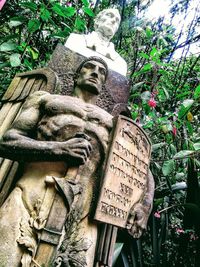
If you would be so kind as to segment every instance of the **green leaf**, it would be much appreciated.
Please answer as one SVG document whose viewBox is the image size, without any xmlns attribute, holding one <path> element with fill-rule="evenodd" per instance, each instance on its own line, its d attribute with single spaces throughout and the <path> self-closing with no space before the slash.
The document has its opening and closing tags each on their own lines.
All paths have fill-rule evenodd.
<svg viewBox="0 0 200 267">
<path fill-rule="evenodd" d="M 196 159 L 194 159 L 194 161 L 196 165 L 196 166 L 200 167 L 200 161 L 199 161 Z"/>
<path fill-rule="evenodd" d="M 49 19 L 51 15 L 49 11 L 44 7 L 42 7 L 40 11 L 40 16 L 43 21 L 48 21 L 48 19 Z"/>
<path fill-rule="evenodd" d="M 95 15 L 91 9 L 87 7 L 83 7 L 84 12 L 91 17 L 95 17 L 93 16 Z"/>
<path fill-rule="evenodd" d="M 153 163 L 156 169 L 161 170 L 161 167 L 159 163 L 155 162 Z"/>
<path fill-rule="evenodd" d="M 194 99 L 196 99 L 200 98 L 200 85 L 196 87 L 194 94 Z"/>
<path fill-rule="evenodd" d="M 182 159 L 191 155 L 195 152 L 191 150 L 181 150 L 183 151 L 179 151 L 179 152 L 175 154 L 173 158 L 176 159 Z"/>
<path fill-rule="evenodd" d="M 11 55 L 10 58 L 10 63 L 12 67 L 16 67 L 20 65 L 21 63 L 20 55 L 21 57 L 21 55 L 17 53 L 15 53 Z"/>
<path fill-rule="evenodd" d="M 151 58 L 152 57 L 155 56 L 158 52 L 156 48 L 154 47 L 153 47 L 150 53 Z"/>
<path fill-rule="evenodd" d="M 22 24 L 23 24 L 23 22 L 15 20 L 12 20 L 8 23 L 9 27 L 13 28 L 11 27 L 16 27 Z"/>
<path fill-rule="evenodd" d="M 76 12 L 76 9 L 73 7 L 65 7 L 58 5 L 60 4 L 55 4 L 52 9 L 54 11 L 59 15 L 63 17 L 69 17 L 73 16 Z"/>
<path fill-rule="evenodd" d="M 58 4 L 56 3 L 52 8 L 53 11 L 59 15 L 59 16 L 66 17 L 66 16 L 63 12 L 63 11 L 62 7 Z"/>
<path fill-rule="evenodd" d="M 20 5 L 31 10 L 32 11 L 36 11 L 37 9 L 37 4 L 33 2 L 22 2 L 24 3 L 20 3 Z"/>
<path fill-rule="evenodd" d="M 165 161 L 162 168 L 163 175 L 166 176 L 170 174 L 175 169 L 175 165 L 174 160 L 167 160 L 169 161 Z"/>
<path fill-rule="evenodd" d="M 185 178 L 185 173 L 181 172 L 180 173 L 176 173 L 175 177 L 176 179 L 177 180 Z"/>
<path fill-rule="evenodd" d="M 85 21 L 79 18 L 76 18 L 75 22 L 75 26 L 77 30 L 81 31 L 85 30 L 86 27 L 85 22 Z"/>
<path fill-rule="evenodd" d="M 141 95 L 141 99 L 145 101 L 148 101 L 151 97 L 151 92 L 147 91 L 143 92 Z"/>
<path fill-rule="evenodd" d="M 144 65 L 142 69 L 142 70 L 147 71 L 151 69 L 152 67 L 153 66 L 149 63 L 148 63 Z"/>
<path fill-rule="evenodd" d="M 153 144 L 152 146 L 152 150 L 153 152 L 159 149 L 161 149 L 161 148 L 166 146 L 166 143 L 164 142 L 160 142 L 162 143 Z"/>
<path fill-rule="evenodd" d="M 34 48 L 30 48 L 29 50 L 33 59 L 33 60 L 37 59 L 39 55 L 38 51 Z"/>
<path fill-rule="evenodd" d="M 26 17 L 22 16 L 15 16 L 10 19 L 12 21 L 17 21 L 24 22 L 28 19 Z"/>
<path fill-rule="evenodd" d="M 137 83 L 133 85 L 132 84 L 131 92 L 135 92 L 136 91 L 141 87 L 143 86 L 144 82 L 139 82 Z"/>
<path fill-rule="evenodd" d="M 0 46 L 0 51 L 3 52 L 12 51 L 16 49 L 17 45 L 15 43 L 11 42 L 4 42 L 6 43 L 2 43 Z"/>
<path fill-rule="evenodd" d="M 89 2 L 86 0 L 81 0 L 84 6 L 87 7 L 89 6 Z"/>
<path fill-rule="evenodd" d="M 182 104 L 178 113 L 178 118 L 180 119 L 184 117 L 191 107 L 193 105 L 194 101 L 195 100 L 189 99 L 185 99 L 187 100 L 184 100 Z"/>
<path fill-rule="evenodd" d="M 65 38 L 70 34 L 68 33 L 72 30 L 71 29 L 70 27 L 67 27 L 63 30 L 65 31 L 58 31 L 54 33 L 52 33 L 49 37 L 61 38 Z"/>
<path fill-rule="evenodd" d="M 149 55 L 143 52 L 140 52 L 139 55 L 140 56 L 143 58 L 148 59 L 149 59 Z"/>
<path fill-rule="evenodd" d="M 31 61 L 30 63 L 28 59 L 24 59 L 24 63 L 23 64 L 30 70 L 34 69 L 33 68 Z"/>
<path fill-rule="evenodd" d="M 71 17 L 76 13 L 76 9 L 73 7 L 65 7 L 63 11 L 66 16 L 67 17 Z"/>
<path fill-rule="evenodd" d="M 135 120 L 136 120 L 136 119 L 138 116 L 138 112 L 136 111 L 132 111 L 131 114 L 132 119 Z"/>
<path fill-rule="evenodd" d="M 183 105 L 186 109 L 187 108 L 189 107 L 189 109 L 192 105 L 194 101 L 195 100 L 189 99 L 187 99 L 183 101 Z"/>
<path fill-rule="evenodd" d="M 161 125 L 161 128 L 164 133 L 169 133 L 167 132 L 172 131 L 173 128 L 172 125 L 171 121 L 165 121 L 164 124 Z"/>
<path fill-rule="evenodd" d="M 169 98 L 169 94 L 166 88 L 163 86 L 163 88 L 162 88 L 166 97 L 167 101 Z"/>
<path fill-rule="evenodd" d="M 171 143 L 169 147 L 170 147 L 171 154 L 173 154 L 173 155 L 177 153 L 177 151 L 176 147 L 172 144 Z"/>
<path fill-rule="evenodd" d="M 146 30 L 146 35 L 149 40 L 153 34 L 152 30 L 151 29 L 147 27 Z"/>
<path fill-rule="evenodd" d="M 194 143 L 193 146 L 195 151 L 200 150 L 200 143 Z"/>
<path fill-rule="evenodd" d="M 188 121 L 185 122 L 188 130 L 188 132 L 191 136 L 192 135 L 194 131 L 193 130 L 192 124 Z"/>
<path fill-rule="evenodd" d="M 6 67 L 9 67 L 10 65 L 10 63 L 9 62 L 5 62 L 1 64 L 0 65 L 0 70 Z"/>
<path fill-rule="evenodd" d="M 34 20 L 30 20 L 28 23 L 28 28 L 29 32 L 33 33 L 33 32 L 37 31 L 40 27 L 40 21 L 36 19 L 32 19 Z"/>
</svg>

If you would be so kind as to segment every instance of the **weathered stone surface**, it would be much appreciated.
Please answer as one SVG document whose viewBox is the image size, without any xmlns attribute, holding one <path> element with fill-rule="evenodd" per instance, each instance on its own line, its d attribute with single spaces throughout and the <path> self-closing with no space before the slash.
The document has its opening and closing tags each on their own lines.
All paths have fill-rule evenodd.
<svg viewBox="0 0 200 267">
<path fill-rule="evenodd" d="M 100 58 L 92 58 L 84 62 L 79 71 L 74 90 L 75 96 L 65 96 L 52 94 L 42 91 L 35 92 L 27 99 L 20 114 L 11 127 L 5 134 L 0 143 L 0 155 L 14 160 L 25 161 L 25 168 L 14 189 L 4 203 L 0 211 L 0 242 L 1 246 L 0 258 L 12 258 L 4 266 L 18 266 L 20 261 L 23 266 L 30 266 L 36 262 L 40 265 L 44 264 L 48 266 L 53 261 L 52 256 L 56 244 L 60 244 L 55 259 L 55 266 L 59 266 L 60 262 L 69 261 L 69 267 L 79 262 L 79 266 L 93 266 L 97 236 L 97 226 L 89 218 L 95 188 L 99 186 L 100 180 L 99 172 L 105 157 L 109 140 L 109 135 L 112 128 L 112 116 L 95 104 L 98 94 L 101 90 L 107 75 L 107 66 Z M 63 210 L 63 216 L 59 216 L 58 210 Z M 10 221 L 5 227 L 5 220 Z M 64 225 L 66 231 L 61 231 Z M 5 232 L 7 237 L 5 247 Z"/>
<path fill-rule="evenodd" d="M 106 83 L 98 97 L 96 104 L 100 107 L 113 115 L 117 115 L 123 112 L 128 114 L 127 104 L 129 95 L 130 84 L 128 79 L 122 75 L 114 71 L 110 70 L 108 76 Z M 48 65 L 51 69 L 55 71 L 59 79 L 61 86 L 61 95 L 72 95 L 73 87 L 73 76 L 77 68 L 80 63 L 86 57 L 73 52 L 67 48 L 61 45 L 58 45 L 55 50 Z"/>
<path fill-rule="evenodd" d="M 149 140 L 144 131 L 131 120 L 123 116 L 119 116 L 116 125 L 113 135 L 113 137 L 105 172 L 99 200 L 96 211 L 95 219 L 102 222 L 125 228 L 126 227 L 128 218 L 130 211 L 135 204 L 141 202 L 147 190 L 147 181 L 151 149 L 151 145 Z"/>
</svg>

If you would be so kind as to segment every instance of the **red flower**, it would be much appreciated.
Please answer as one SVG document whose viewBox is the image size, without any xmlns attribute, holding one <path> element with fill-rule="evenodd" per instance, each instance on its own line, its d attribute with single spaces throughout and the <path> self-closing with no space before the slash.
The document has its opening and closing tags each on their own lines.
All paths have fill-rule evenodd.
<svg viewBox="0 0 200 267">
<path fill-rule="evenodd" d="M 155 108 L 157 104 L 154 98 L 150 98 L 149 102 L 148 100 L 148 105 L 153 108 Z"/>
<path fill-rule="evenodd" d="M 159 218 L 161 217 L 159 212 L 155 212 L 154 215 L 154 217 Z"/>
<path fill-rule="evenodd" d="M 172 130 L 173 135 L 176 136 L 177 134 L 177 128 L 174 126 Z"/>
<path fill-rule="evenodd" d="M 178 228 L 177 227 L 176 232 L 180 234 L 180 233 L 184 233 L 184 230 L 182 228 Z"/>
</svg>

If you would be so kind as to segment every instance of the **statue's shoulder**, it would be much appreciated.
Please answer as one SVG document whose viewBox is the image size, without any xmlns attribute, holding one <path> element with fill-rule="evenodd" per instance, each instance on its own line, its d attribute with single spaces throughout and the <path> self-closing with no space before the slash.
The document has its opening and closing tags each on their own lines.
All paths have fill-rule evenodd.
<svg viewBox="0 0 200 267">
<path fill-rule="evenodd" d="M 104 124 L 105 124 L 108 129 L 112 129 L 113 125 L 113 116 L 105 110 L 101 108 L 100 107 L 95 105 L 94 107 L 95 107 L 94 109 L 93 116 L 95 116 L 100 119 L 100 121 Z"/>
<path fill-rule="evenodd" d="M 45 91 L 37 91 L 29 95 L 27 99 L 24 104 L 24 108 L 28 108 L 32 106 L 39 107 L 41 103 L 45 101 L 46 97 L 47 97 L 52 94 Z"/>
</svg>

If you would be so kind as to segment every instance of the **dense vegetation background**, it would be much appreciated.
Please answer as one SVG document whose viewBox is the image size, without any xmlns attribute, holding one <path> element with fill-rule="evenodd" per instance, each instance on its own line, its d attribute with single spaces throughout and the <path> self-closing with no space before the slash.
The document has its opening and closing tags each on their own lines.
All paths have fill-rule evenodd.
<svg viewBox="0 0 200 267">
<path fill-rule="evenodd" d="M 179 0 L 171 1 L 171 8 L 167 19 L 160 17 L 153 21 L 148 18 L 148 7 L 155 1 L 127 0 L 97 0 L 95 4 L 88 0 L 61 1 L 55 0 L 39 0 L 35 1 L 9 0 L 1 10 L 0 25 L 0 95 L 5 91 L 16 72 L 21 72 L 44 66 L 49 59 L 57 43 L 63 43 L 71 32 L 84 32 L 91 31 L 93 27 L 93 19 L 96 13 L 105 8 L 117 5 L 122 17 L 121 27 L 114 40 L 117 50 L 126 60 L 128 64 L 128 77 L 132 80 L 132 85 L 129 105 L 133 119 L 147 131 L 151 138 L 153 147 L 151 167 L 156 183 L 154 206 L 147 233 L 138 241 L 126 237 L 126 243 L 120 235 L 116 248 L 115 267 L 168 266 L 200 266 L 200 194 L 199 181 L 200 159 L 200 130 L 199 126 L 200 118 L 200 54 L 198 48 L 200 37 L 199 31 L 200 17 L 200 5 L 197 0 L 192 12 L 191 8 L 192 0 Z M 177 18 L 181 16 L 182 20 L 177 27 L 172 25 Z M 196 54 L 190 54 L 190 47 L 196 43 Z M 184 22 L 190 14 L 191 19 L 186 28 Z M 179 57 L 177 57 L 177 52 L 180 48 Z"/>
</svg>

